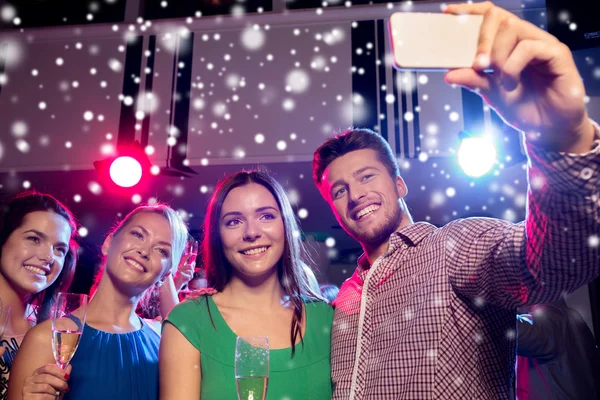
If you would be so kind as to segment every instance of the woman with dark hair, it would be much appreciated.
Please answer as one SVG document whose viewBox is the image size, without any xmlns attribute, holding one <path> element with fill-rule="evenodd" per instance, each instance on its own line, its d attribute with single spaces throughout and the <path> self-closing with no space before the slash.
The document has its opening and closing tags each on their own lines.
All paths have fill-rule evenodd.
<svg viewBox="0 0 600 400">
<path fill-rule="evenodd" d="M 68 290 L 74 275 L 78 246 L 75 240 L 77 233 L 76 221 L 71 212 L 55 198 L 47 194 L 28 191 L 19 194 L 10 200 L 0 211 L 0 299 L 4 305 L 3 312 L 10 306 L 12 310 L 8 324 L 9 328 L 3 338 L 1 345 L 5 350 L 0 362 L 0 399 L 6 399 L 9 375 L 15 355 L 26 333 L 32 326 L 49 318 L 50 311 L 59 292 Z"/>
<path fill-rule="evenodd" d="M 262 171 L 237 172 L 220 183 L 211 198 L 204 221 L 203 257 L 208 284 L 212 291 L 176 306 L 163 325 L 160 353 L 160 399 L 237 399 L 234 369 L 234 356 L 237 336 L 268 336 L 270 347 L 270 370 L 267 399 L 331 399 L 330 358 L 330 332 L 333 314 L 331 307 L 310 289 L 304 259 L 305 255 L 297 222 L 285 191 L 279 183 Z"/>
<path fill-rule="evenodd" d="M 86 322 L 78 348 L 69 366 L 64 370 L 56 366 L 51 345 L 51 321 L 44 322 L 31 329 L 25 337 L 14 363 L 8 395 L 9 400 L 22 400 L 52 398 L 58 392 L 65 392 L 64 399 L 83 399 L 156 400 L 158 396 L 158 360 L 159 334 L 145 321 L 136 315 L 136 306 L 147 290 L 164 281 L 177 267 L 184 251 L 188 234 L 187 228 L 177 213 L 165 204 L 139 206 L 130 213 L 109 233 L 102 246 L 104 268 L 97 290 L 87 306 Z"/>
</svg>

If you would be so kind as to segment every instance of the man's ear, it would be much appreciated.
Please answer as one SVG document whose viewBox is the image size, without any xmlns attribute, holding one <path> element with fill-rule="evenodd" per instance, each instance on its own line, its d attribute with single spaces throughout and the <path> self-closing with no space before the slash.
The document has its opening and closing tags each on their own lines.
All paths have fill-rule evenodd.
<svg viewBox="0 0 600 400">
<path fill-rule="evenodd" d="M 398 193 L 400 198 L 404 198 L 407 195 L 408 191 L 407 187 L 402 177 L 401 176 L 397 176 L 396 179 L 396 184 Z"/>
<path fill-rule="evenodd" d="M 101 250 L 102 254 L 106 257 L 108 253 L 108 250 L 111 244 L 112 238 L 112 234 L 108 236 L 107 236 L 102 245 Z"/>
</svg>

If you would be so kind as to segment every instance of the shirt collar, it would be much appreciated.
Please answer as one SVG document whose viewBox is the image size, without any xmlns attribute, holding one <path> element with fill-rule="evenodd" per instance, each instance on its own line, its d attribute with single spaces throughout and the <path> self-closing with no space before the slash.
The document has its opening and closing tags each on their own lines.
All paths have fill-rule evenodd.
<svg viewBox="0 0 600 400">
<path fill-rule="evenodd" d="M 392 233 L 391 241 L 394 242 L 396 237 L 400 239 L 410 246 L 416 246 L 424 239 L 437 229 L 434 225 L 426 222 L 416 222 L 408 225 L 400 229 L 393 234 Z"/>
<path fill-rule="evenodd" d="M 412 247 L 416 246 L 424 239 L 437 229 L 434 225 L 426 222 L 417 222 L 404 226 L 390 236 L 390 250 L 396 248 L 399 242 L 403 242 Z M 368 270 L 370 267 L 366 253 L 363 253 L 358 259 L 357 261 L 359 269 L 364 270 Z"/>
</svg>

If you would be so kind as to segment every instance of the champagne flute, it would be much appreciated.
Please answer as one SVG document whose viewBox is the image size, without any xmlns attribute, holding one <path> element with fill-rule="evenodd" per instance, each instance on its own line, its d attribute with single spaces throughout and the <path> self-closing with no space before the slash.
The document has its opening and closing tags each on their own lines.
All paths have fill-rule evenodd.
<svg viewBox="0 0 600 400">
<path fill-rule="evenodd" d="M 195 262 L 197 258 L 198 254 L 198 242 L 193 239 L 190 239 L 187 243 L 185 256 L 191 257 L 194 260 L 191 262 Z"/>
<path fill-rule="evenodd" d="M 57 364 L 61 369 L 65 369 L 74 355 L 80 341 L 85 323 L 87 302 L 87 295 L 83 294 L 59 293 L 56 302 L 52 317 L 52 344 L 54 356 Z"/>
<path fill-rule="evenodd" d="M 237 337 L 236 341 L 235 364 L 236 387 L 239 400 L 265 400 L 267 392 L 270 358 L 268 337 Z"/>
<path fill-rule="evenodd" d="M 178 266 L 177 271 L 174 277 L 175 289 L 179 292 L 185 287 L 186 287 L 193 278 L 196 270 L 195 265 L 198 253 L 198 243 L 189 235 L 184 250 Z M 189 288 L 186 288 L 186 293 L 189 292 Z"/>
</svg>

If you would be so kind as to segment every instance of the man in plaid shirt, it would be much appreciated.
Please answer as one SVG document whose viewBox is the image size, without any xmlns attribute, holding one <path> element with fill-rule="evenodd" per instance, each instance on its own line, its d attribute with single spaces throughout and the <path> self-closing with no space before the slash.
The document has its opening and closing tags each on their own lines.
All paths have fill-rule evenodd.
<svg viewBox="0 0 600 400">
<path fill-rule="evenodd" d="M 600 142 L 596 127 L 588 118 L 584 101 L 585 91 L 569 49 L 546 32 L 489 3 L 450 5 L 444 12 L 484 14 L 477 58 L 472 68 L 449 71 L 445 81 L 475 90 L 508 122 L 525 133 L 528 156 L 529 190 L 527 220 L 517 224 L 495 219 L 473 218 L 454 221 L 441 228 L 422 222 L 413 223 L 403 198 L 408 192 L 390 148 L 378 134 L 367 130 L 349 130 L 325 142 L 315 153 L 313 161 L 314 180 L 342 227 L 364 247 L 354 275 L 344 283 L 337 299 L 332 335 L 332 376 L 335 399 L 508 399 L 515 362 L 515 316 L 518 305 L 550 302 L 594 279 L 600 271 L 598 236 L 600 232 Z M 482 73 L 491 66 L 494 74 Z"/>
</svg>

